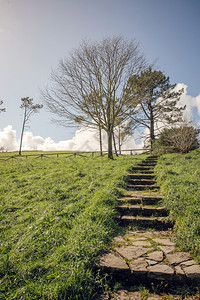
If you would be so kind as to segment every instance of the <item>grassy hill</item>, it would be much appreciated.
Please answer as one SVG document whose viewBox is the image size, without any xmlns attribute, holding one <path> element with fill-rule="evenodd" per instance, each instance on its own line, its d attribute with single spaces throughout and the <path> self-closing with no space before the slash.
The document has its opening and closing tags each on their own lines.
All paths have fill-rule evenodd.
<svg viewBox="0 0 200 300">
<path fill-rule="evenodd" d="M 164 196 L 164 204 L 170 211 L 172 217 L 176 220 L 176 224 L 174 232 L 176 241 L 181 250 L 189 251 L 195 255 L 200 263 L 200 148 L 185 155 L 175 154 L 170 154 L 161 156 L 158 162 L 156 169 L 157 178 Z"/>
<path fill-rule="evenodd" d="M 92 270 L 94 259 L 100 251 L 104 250 L 115 233 L 116 227 L 115 219 L 116 211 L 116 198 L 123 192 L 124 184 L 124 178 L 131 166 L 138 164 L 145 156 L 122 156 L 112 161 L 102 157 L 90 158 L 73 157 L 69 158 L 62 157 L 57 158 L 48 156 L 48 158 L 38 159 L 32 157 L 0 161 L 1 180 L 0 185 L 0 230 L 1 234 L 0 241 L 0 299 L 91 299 L 92 294 L 95 298 L 95 290 L 101 288 L 103 279 Z M 0 158 L 6 156 L 2 154 Z"/>
</svg>

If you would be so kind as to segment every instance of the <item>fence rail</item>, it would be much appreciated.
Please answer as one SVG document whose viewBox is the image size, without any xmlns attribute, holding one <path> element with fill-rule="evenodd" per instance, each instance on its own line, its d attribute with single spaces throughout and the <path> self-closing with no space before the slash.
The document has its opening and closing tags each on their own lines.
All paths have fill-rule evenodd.
<svg viewBox="0 0 200 300">
<path fill-rule="evenodd" d="M 44 158 L 48 158 L 51 156 L 56 156 L 57 158 L 60 156 L 64 156 L 65 154 L 65 158 L 76 157 L 78 156 L 87 158 L 91 156 L 94 157 L 95 155 L 101 157 L 101 156 L 105 156 L 108 152 L 106 151 L 102 151 L 102 153 L 99 151 L 81 151 L 71 152 L 67 151 L 69 152 L 62 152 L 44 153 L 24 154 L 22 153 L 21 155 L 17 154 L 11 155 L 10 156 L 8 152 L 5 153 L 5 152 L 0 153 L 0 161 L 5 161 L 23 158 L 27 159 L 30 157 L 37 159 L 39 158 L 43 159 Z M 144 149 L 131 149 L 127 150 L 121 150 L 121 153 L 117 153 L 117 155 L 121 155 L 126 154 L 133 155 L 138 153 L 136 152 L 147 153 L 148 153 L 148 151 Z"/>
</svg>

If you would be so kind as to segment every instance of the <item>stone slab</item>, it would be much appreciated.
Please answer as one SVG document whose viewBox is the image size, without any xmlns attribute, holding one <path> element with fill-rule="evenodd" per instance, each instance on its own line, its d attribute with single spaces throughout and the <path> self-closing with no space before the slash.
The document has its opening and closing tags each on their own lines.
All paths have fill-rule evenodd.
<svg viewBox="0 0 200 300">
<path fill-rule="evenodd" d="M 160 263 L 153 266 L 148 266 L 147 268 L 149 272 L 148 275 L 149 278 L 152 278 L 160 280 L 166 280 L 173 279 L 174 271 L 171 267 L 164 263 Z"/>
<path fill-rule="evenodd" d="M 114 238 L 114 241 L 117 242 L 126 242 L 126 241 L 122 236 L 118 236 Z"/>
<path fill-rule="evenodd" d="M 145 259 L 149 266 L 150 265 L 154 265 L 158 263 L 158 262 L 153 260 Z"/>
<path fill-rule="evenodd" d="M 135 231 L 128 231 L 125 236 L 125 237 L 134 236 L 135 240 L 136 239 L 140 237 L 144 238 L 147 237 L 145 238 L 151 237 L 155 235 L 159 235 L 159 232 L 157 231 L 147 231 L 143 230 L 137 231 L 137 230 Z"/>
<path fill-rule="evenodd" d="M 172 254 L 166 254 L 167 260 L 168 260 L 170 264 L 175 265 L 177 265 L 185 261 L 187 261 L 191 259 L 191 257 L 189 253 L 183 252 L 176 252 Z"/>
<path fill-rule="evenodd" d="M 137 292 L 129 292 L 125 290 L 121 290 L 117 292 L 116 292 L 111 299 L 112 300 L 141 300 L 143 299 L 141 293 L 136 291 Z"/>
<path fill-rule="evenodd" d="M 139 241 L 145 241 L 148 239 L 145 237 L 137 237 L 139 238 L 135 237 L 130 236 L 130 238 L 128 235 L 127 239 L 128 237 L 128 240 L 132 241 L 136 241 L 134 242 Z"/>
<path fill-rule="evenodd" d="M 132 245 L 136 246 L 151 247 L 151 243 L 147 241 L 134 241 L 136 242 L 132 242 Z"/>
<path fill-rule="evenodd" d="M 194 265 L 197 263 L 195 261 L 191 259 L 192 260 L 185 261 L 181 263 L 180 262 L 181 267 L 185 267 Z"/>
<path fill-rule="evenodd" d="M 124 246 L 120 247 L 114 248 L 116 249 L 114 250 L 124 257 L 129 260 L 135 259 L 140 257 L 141 256 L 145 254 L 149 251 L 149 248 L 146 248 L 134 246 Z"/>
<path fill-rule="evenodd" d="M 130 264 L 130 268 L 132 273 L 136 275 L 140 275 L 148 273 L 147 272 L 147 267 L 148 265 L 144 258 L 141 257 L 137 259 L 132 261 Z"/>
<path fill-rule="evenodd" d="M 158 248 L 159 248 L 166 254 L 168 254 L 174 251 L 175 249 L 175 247 L 173 246 L 158 246 Z"/>
<path fill-rule="evenodd" d="M 128 271 L 129 269 L 128 265 L 126 264 L 125 260 L 118 255 L 112 251 L 109 252 L 105 254 L 101 257 L 100 258 L 98 262 L 98 266 L 102 267 L 106 267 L 106 268 L 114 270 L 118 270 L 123 271 L 123 270 Z"/>
<path fill-rule="evenodd" d="M 187 277 L 191 279 L 196 279 L 200 280 L 200 266 L 198 265 L 191 265 L 193 266 L 183 267 L 184 272 L 185 272 Z"/>
<path fill-rule="evenodd" d="M 165 246 L 175 246 L 175 243 L 171 241 L 169 240 L 171 239 L 165 238 L 153 238 L 153 241 L 157 243 L 161 244 Z"/>
<path fill-rule="evenodd" d="M 174 267 L 176 275 L 179 277 L 183 277 L 185 274 L 181 267 L 179 265 Z"/>
<path fill-rule="evenodd" d="M 155 251 L 153 252 L 152 252 L 148 254 L 147 254 L 146 258 L 150 260 L 158 261 L 159 262 L 163 261 L 163 252 L 161 251 Z"/>
</svg>

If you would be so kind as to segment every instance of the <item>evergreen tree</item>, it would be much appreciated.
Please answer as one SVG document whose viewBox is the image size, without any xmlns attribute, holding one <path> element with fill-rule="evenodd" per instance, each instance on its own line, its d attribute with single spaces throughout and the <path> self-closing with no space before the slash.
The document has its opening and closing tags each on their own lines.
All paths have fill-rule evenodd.
<svg viewBox="0 0 200 300">
<path fill-rule="evenodd" d="M 186 107 L 178 107 L 177 105 L 183 90 L 175 91 L 176 84 L 170 84 L 169 77 L 166 77 L 161 71 L 153 70 L 150 66 L 147 70 L 143 71 L 138 75 L 134 75 L 130 77 L 128 83 L 126 93 L 135 106 L 135 101 L 138 101 L 137 112 L 131 117 L 136 128 L 138 126 L 148 128 L 149 132 L 149 137 L 151 146 L 151 150 L 155 139 L 156 124 L 157 126 L 159 121 L 164 127 L 168 124 L 174 124 L 177 122 L 181 121 L 182 117 L 183 111 Z"/>
</svg>

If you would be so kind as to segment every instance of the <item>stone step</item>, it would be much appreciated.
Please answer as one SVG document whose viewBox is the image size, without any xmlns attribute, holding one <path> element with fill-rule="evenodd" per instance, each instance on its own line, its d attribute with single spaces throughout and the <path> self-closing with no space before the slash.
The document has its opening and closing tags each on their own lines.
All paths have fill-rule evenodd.
<svg viewBox="0 0 200 300">
<path fill-rule="evenodd" d="M 130 179 L 149 179 L 153 180 L 155 177 L 155 175 L 153 174 L 137 173 L 135 175 L 135 173 L 133 174 L 129 174 L 126 176 Z"/>
<path fill-rule="evenodd" d="M 115 241 L 110 250 L 100 256 L 95 263 L 95 267 L 107 273 L 110 273 L 114 279 L 121 283 L 129 285 L 141 283 L 141 282 L 145 284 L 160 283 L 175 286 L 174 282 L 182 284 L 186 283 L 190 283 L 194 280 L 200 283 L 200 266 L 192 258 L 189 253 L 177 251 L 175 247 L 175 243 L 170 240 L 170 234 L 156 231 L 130 231 L 124 236 L 119 236 L 114 239 Z"/>
<path fill-rule="evenodd" d="M 141 191 L 146 190 L 153 190 L 157 191 L 160 187 L 156 185 L 140 185 L 142 184 L 138 185 L 133 185 L 129 184 L 128 186 L 127 184 L 127 187 L 130 191 L 130 189 L 135 190 Z"/>
<path fill-rule="evenodd" d="M 155 185 L 156 181 L 151 179 L 145 179 L 147 178 L 143 179 L 141 179 L 137 178 L 139 179 L 134 179 L 130 178 L 129 180 L 128 178 L 128 183 L 132 185 Z"/>
<path fill-rule="evenodd" d="M 152 197 L 154 196 L 150 197 L 128 197 L 124 196 L 124 197 L 118 199 L 118 201 L 135 205 L 137 204 L 150 205 L 154 205 L 158 203 L 158 202 L 162 200 L 162 198 L 160 197 Z"/>
<path fill-rule="evenodd" d="M 138 172 L 139 172 L 147 174 L 154 174 L 153 168 L 151 167 L 138 166 L 136 167 L 132 167 L 132 172 L 135 172 L 133 173 Z"/>
<path fill-rule="evenodd" d="M 156 163 L 151 162 L 147 163 L 148 162 L 145 162 L 138 164 L 138 166 L 145 167 L 149 167 L 154 168 L 157 163 L 155 162 Z"/>
<path fill-rule="evenodd" d="M 153 160 L 157 161 L 158 159 L 158 157 L 153 156 L 155 157 L 151 156 L 153 157 L 148 157 L 143 161 Z"/>
<path fill-rule="evenodd" d="M 162 194 L 157 191 L 158 192 L 152 191 L 126 191 L 126 195 L 125 193 L 124 197 L 131 197 L 142 198 L 146 198 L 150 197 L 151 198 L 156 198 L 154 197 L 161 199 L 162 199 Z"/>
<path fill-rule="evenodd" d="M 126 226 L 137 225 L 141 226 L 145 228 L 154 228 L 160 230 L 166 230 L 173 227 L 173 222 L 167 217 L 151 217 L 133 216 L 118 216 L 117 219 L 120 223 L 121 226 Z"/>
<path fill-rule="evenodd" d="M 138 173 L 143 174 L 150 175 L 154 175 L 154 171 L 150 169 L 146 170 L 141 169 L 137 168 L 139 169 L 133 170 L 134 174 L 140 174 Z"/>
<path fill-rule="evenodd" d="M 168 213 L 164 207 L 157 207 L 134 205 L 128 205 L 125 204 L 118 206 L 118 210 L 122 217 L 123 215 L 140 216 L 161 216 L 159 217 L 167 216 L 168 214 Z"/>
<path fill-rule="evenodd" d="M 151 159 L 152 160 L 148 159 L 150 160 L 145 160 L 141 162 L 143 163 L 150 164 L 148 163 L 152 164 L 150 163 L 154 164 L 157 164 L 157 160 Z"/>
</svg>

